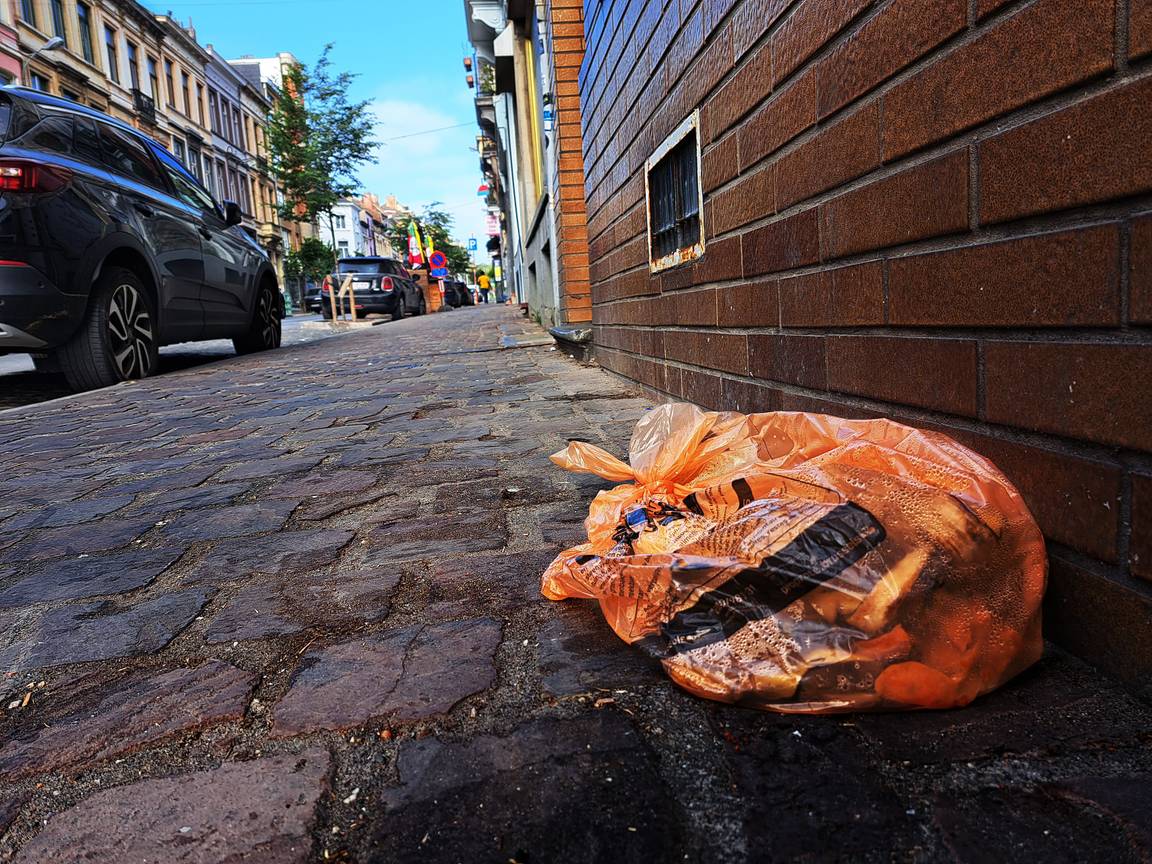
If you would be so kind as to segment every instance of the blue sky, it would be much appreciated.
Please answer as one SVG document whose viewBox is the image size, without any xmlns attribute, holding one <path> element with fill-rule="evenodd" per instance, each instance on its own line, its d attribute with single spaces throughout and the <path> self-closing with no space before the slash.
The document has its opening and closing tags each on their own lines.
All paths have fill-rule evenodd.
<svg viewBox="0 0 1152 864">
<path fill-rule="evenodd" d="M 359 73 L 351 96 L 373 101 L 379 122 L 377 137 L 382 141 L 373 163 L 358 172 L 364 188 L 383 198 L 391 192 L 414 210 L 439 200 L 454 218 L 456 238 L 462 242 L 470 235 L 484 239 L 484 207 L 475 190 L 482 181 L 475 147 L 476 126 L 471 91 L 466 87 L 462 58 L 470 52 L 466 35 L 463 0 L 186 0 L 144 0 L 149 8 L 195 25 L 198 40 L 230 59 L 244 55 L 269 56 L 288 50 L 311 66 L 328 42 L 334 43 L 332 58 L 336 69 Z M 459 124 L 465 125 L 432 134 L 388 139 Z"/>
</svg>

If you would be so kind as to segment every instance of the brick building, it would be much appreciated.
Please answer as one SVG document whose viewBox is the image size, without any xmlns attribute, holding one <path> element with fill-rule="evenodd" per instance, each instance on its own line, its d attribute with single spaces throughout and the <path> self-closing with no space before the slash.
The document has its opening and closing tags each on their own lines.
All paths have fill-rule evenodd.
<svg viewBox="0 0 1152 864">
<path fill-rule="evenodd" d="M 583 53 L 581 0 L 464 0 L 469 36 L 475 50 L 473 84 L 476 88 L 477 117 L 481 132 L 477 144 L 491 208 L 500 212 L 496 243 L 489 247 L 501 257 L 508 292 L 529 306 L 532 316 L 546 325 L 584 323 L 591 321 L 587 227 L 583 190 L 579 100 L 576 78 Z"/>
<path fill-rule="evenodd" d="M 886 416 L 949 434 L 994 460 L 1018 486 L 1050 541 L 1051 569 L 1047 624 L 1051 637 L 1108 670 L 1147 683 L 1152 666 L 1152 146 L 1152 1 L 1142 0 L 585 0 L 586 51 L 579 76 L 597 358 L 603 366 L 669 396 L 720 409 L 817 411 L 846 416 Z"/>
</svg>

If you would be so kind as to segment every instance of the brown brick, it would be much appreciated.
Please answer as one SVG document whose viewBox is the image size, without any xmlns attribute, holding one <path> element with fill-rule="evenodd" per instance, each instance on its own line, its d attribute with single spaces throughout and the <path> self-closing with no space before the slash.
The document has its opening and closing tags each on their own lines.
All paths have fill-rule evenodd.
<svg viewBox="0 0 1152 864">
<path fill-rule="evenodd" d="M 991 30 L 926 68 L 888 93 L 884 100 L 884 157 L 887 161 L 956 134 L 1006 112 L 1111 69 L 1113 61 L 1114 0 L 1040 0 L 996 24 Z"/>
<path fill-rule="evenodd" d="M 885 401 L 971 416 L 977 413 L 977 350 L 975 341 L 935 339 L 865 336 L 829 336 L 827 349 L 828 389 L 865 396 Z"/>
<path fill-rule="evenodd" d="M 743 264 L 745 275 L 755 275 L 782 271 L 814 263 L 819 260 L 819 225 L 816 209 L 812 208 L 774 222 L 741 235 Z"/>
<path fill-rule="evenodd" d="M 709 241 L 706 246 L 704 255 L 694 263 L 691 269 L 692 281 L 695 285 L 740 278 L 742 274 L 741 244 L 739 237 L 733 236 L 727 238 Z"/>
<path fill-rule="evenodd" d="M 663 66 L 668 78 L 669 85 L 675 82 L 686 69 L 703 44 L 704 34 L 703 10 L 698 6 L 696 11 L 684 22 L 681 30 L 673 42 Z"/>
<path fill-rule="evenodd" d="M 716 234 L 722 234 L 749 222 L 772 215 L 776 212 L 775 201 L 775 165 L 770 165 L 742 177 L 727 189 L 714 195 L 711 200 L 713 221 L 711 230 Z"/>
<path fill-rule="evenodd" d="M 715 410 L 719 408 L 722 402 L 721 390 L 722 384 L 722 378 L 716 375 L 689 369 L 679 369 L 679 386 L 674 390 L 668 390 L 683 399 L 708 409 Z"/>
<path fill-rule="evenodd" d="M 826 117 L 872 89 L 962 29 L 967 23 L 967 0 L 896 0 L 890 3 L 822 61 L 818 67 L 819 117 Z"/>
<path fill-rule="evenodd" d="M 839 327 L 877 325 L 884 324 L 883 273 L 883 262 L 875 261 L 863 264 L 823 271 L 817 274 L 783 279 L 778 282 L 780 301 L 780 325 L 784 327 Z"/>
<path fill-rule="evenodd" d="M 785 22 L 773 38 L 773 63 L 774 81 L 779 82 L 786 78 L 804 62 L 821 48 L 871 4 L 871 0 L 806 0 Z"/>
<path fill-rule="evenodd" d="M 735 177 L 739 171 L 738 134 L 734 132 L 706 149 L 701 155 L 702 189 L 706 194 Z"/>
<path fill-rule="evenodd" d="M 742 0 L 733 17 L 733 45 L 736 58 L 739 59 L 770 27 L 789 4 L 790 0 Z"/>
<path fill-rule="evenodd" d="M 816 92 L 814 75 L 810 74 L 800 78 L 785 89 L 776 93 L 740 127 L 740 152 L 741 171 L 778 149 L 815 123 Z"/>
<path fill-rule="evenodd" d="M 777 176 L 778 207 L 784 208 L 860 176 L 880 165 L 880 119 L 879 102 L 874 101 L 853 114 L 819 130 L 815 136 L 779 160 Z"/>
<path fill-rule="evenodd" d="M 1131 585 L 1125 585 L 1116 579 L 1072 563 L 1053 555 L 1050 559 L 1049 580 L 1043 610 L 1045 636 L 1098 668 L 1138 687 L 1146 687 L 1152 676 L 1152 597 Z"/>
<path fill-rule="evenodd" d="M 754 334 L 748 337 L 748 354 L 749 374 L 755 378 L 782 382 L 815 389 L 823 389 L 826 385 L 825 354 L 825 336 L 761 334 Z"/>
<path fill-rule="evenodd" d="M 1134 220 L 1132 226 L 1129 278 L 1130 284 L 1129 316 L 1130 322 L 1147 324 L 1152 323 L 1152 212 Z"/>
<path fill-rule="evenodd" d="M 1002 242 L 892 259 L 889 263 L 889 321 L 899 325 L 960 326 L 1083 326 L 1119 324 L 1120 231 L 1117 224 L 1032 236 Z"/>
<path fill-rule="evenodd" d="M 778 298 L 778 288 L 775 282 L 753 282 L 721 289 L 719 295 L 718 322 L 719 326 L 732 327 L 774 327 L 779 325 Z"/>
<path fill-rule="evenodd" d="M 722 88 L 713 95 L 704 106 L 702 122 L 702 143 L 710 143 L 771 92 L 771 54 L 770 45 L 765 45 L 750 56 L 747 61 Z"/>
<path fill-rule="evenodd" d="M 1132 511 L 1130 549 L 1130 565 L 1133 575 L 1145 579 L 1152 580 L 1152 474 L 1133 474 L 1132 479 Z"/>
<path fill-rule="evenodd" d="M 685 89 L 685 98 L 692 108 L 700 104 L 734 65 L 731 46 L 730 27 L 726 26 L 719 31 L 708 45 L 696 58 L 688 70 L 682 83 Z"/>
<path fill-rule="evenodd" d="M 897 245 L 966 229 L 968 225 L 968 151 L 959 151 L 927 162 L 833 199 L 820 207 L 823 248 L 826 259 Z"/>
<path fill-rule="evenodd" d="M 996 222 L 1028 215 L 1090 204 L 1152 190 L 1152 110 L 1152 78 L 1145 77 L 991 138 L 980 145 L 981 197 L 980 213 L 982 222 Z"/>
<path fill-rule="evenodd" d="M 977 15 L 978 19 L 982 19 L 1013 0 L 977 0 Z"/>
<path fill-rule="evenodd" d="M 744 375 L 748 370 L 748 337 L 738 334 L 692 331 L 666 331 L 664 335 L 664 351 L 667 359 L 704 367 Z"/>
<path fill-rule="evenodd" d="M 1020 492 L 1041 529 L 1048 538 L 1104 561 L 1116 562 L 1122 473 L 1117 466 L 971 432 L 946 428 L 941 430 L 994 463 Z"/>
<path fill-rule="evenodd" d="M 780 400 L 780 391 L 772 387 L 750 382 L 727 378 L 722 381 L 721 410 L 745 413 L 759 413 L 779 410 Z"/>
<path fill-rule="evenodd" d="M 683 326 L 717 326 L 717 289 L 709 289 L 702 291 L 687 291 L 679 292 L 664 298 L 670 305 L 666 321 L 655 321 L 651 323 L 668 323 Z"/>
<path fill-rule="evenodd" d="M 1152 0 L 1130 0 L 1129 39 L 1129 56 L 1134 59 L 1152 53 Z"/>
<path fill-rule="evenodd" d="M 1152 450 L 1152 346 L 1109 344 L 990 342 L 985 345 L 986 389 L 986 419 L 993 422 L 1142 450 Z"/>
</svg>

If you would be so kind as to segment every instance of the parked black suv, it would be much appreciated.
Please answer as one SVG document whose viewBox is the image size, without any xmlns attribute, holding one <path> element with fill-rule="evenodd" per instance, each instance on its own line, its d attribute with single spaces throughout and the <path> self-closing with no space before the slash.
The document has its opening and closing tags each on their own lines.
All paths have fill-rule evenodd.
<svg viewBox="0 0 1152 864">
<path fill-rule="evenodd" d="M 394 321 L 403 318 L 405 314 L 421 315 L 426 313 L 426 300 L 422 289 L 398 260 L 381 257 L 340 258 L 337 262 L 337 272 L 330 281 L 338 293 L 347 277 L 351 276 L 357 314 L 361 316 L 373 313 L 391 315 Z M 331 298 L 322 287 L 319 299 L 321 314 L 326 318 L 332 318 Z M 350 295 L 336 298 L 338 310 L 349 312 Z"/>
<path fill-rule="evenodd" d="M 283 302 L 272 266 L 258 244 L 239 228 L 240 210 L 232 201 L 219 206 L 202 186 L 166 149 L 131 127 L 77 103 L 18 87 L 0 87 L 0 353 L 30 353 L 40 361 L 55 360 L 74 389 L 92 389 L 154 373 L 161 344 L 231 337 L 239 353 L 276 348 L 280 345 Z"/>
</svg>

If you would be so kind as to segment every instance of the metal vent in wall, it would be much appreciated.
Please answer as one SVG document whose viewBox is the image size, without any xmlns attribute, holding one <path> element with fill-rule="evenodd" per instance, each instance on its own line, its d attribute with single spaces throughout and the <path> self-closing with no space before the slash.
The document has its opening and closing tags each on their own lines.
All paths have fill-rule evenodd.
<svg viewBox="0 0 1152 864">
<path fill-rule="evenodd" d="M 703 254 L 705 246 L 702 219 L 703 200 L 700 184 L 699 111 L 690 116 L 661 144 L 647 161 L 645 167 L 650 269 L 656 272 L 695 260 Z"/>
</svg>

